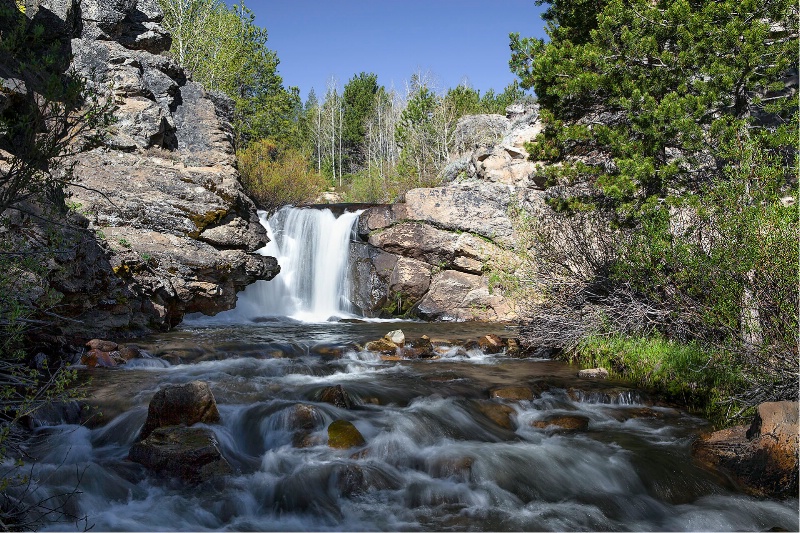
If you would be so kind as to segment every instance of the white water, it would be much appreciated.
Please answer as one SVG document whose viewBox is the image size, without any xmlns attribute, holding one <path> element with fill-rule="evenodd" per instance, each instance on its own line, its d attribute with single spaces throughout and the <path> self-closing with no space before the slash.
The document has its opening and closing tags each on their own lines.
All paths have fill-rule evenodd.
<svg viewBox="0 0 800 533">
<path fill-rule="evenodd" d="M 239 294 L 237 305 L 234 310 L 219 315 L 212 321 L 248 321 L 263 317 L 288 317 L 305 322 L 323 322 L 333 317 L 344 318 L 354 316 L 349 298 L 350 289 L 347 275 L 351 233 L 361 211 L 344 213 L 337 218 L 329 209 L 303 209 L 286 206 L 268 219 L 265 212 L 259 212 L 261 222 L 267 231 L 270 242 L 258 252 L 262 255 L 276 257 L 282 270 L 272 281 L 258 281 Z"/>
</svg>

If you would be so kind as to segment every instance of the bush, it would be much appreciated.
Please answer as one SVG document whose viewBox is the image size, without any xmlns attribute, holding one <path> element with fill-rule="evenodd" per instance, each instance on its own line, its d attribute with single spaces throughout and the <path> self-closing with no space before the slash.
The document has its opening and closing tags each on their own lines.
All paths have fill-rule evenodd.
<svg viewBox="0 0 800 533">
<path fill-rule="evenodd" d="M 280 149 L 273 141 L 261 140 L 250 144 L 247 148 L 238 154 L 238 164 L 245 188 L 258 205 L 268 211 L 273 211 L 285 205 L 302 203 L 314 201 L 328 186 L 323 177 L 309 169 L 308 161 L 304 154 L 295 148 Z"/>
</svg>

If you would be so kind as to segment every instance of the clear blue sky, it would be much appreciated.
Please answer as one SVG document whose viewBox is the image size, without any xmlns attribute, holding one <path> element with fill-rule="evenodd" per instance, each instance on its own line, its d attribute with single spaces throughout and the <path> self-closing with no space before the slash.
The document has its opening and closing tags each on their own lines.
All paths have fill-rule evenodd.
<svg viewBox="0 0 800 533">
<path fill-rule="evenodd" d="M 523 36 L 545 37 L 540 14 L 544 8 L 536 6 L 534 0 L 245 0 L 245 4 L 256 14 L 256 24 L 268 30 L 268 47 L 276 51 L 280 60 L 279 72 L 283 77 L 285 86 L 298 86 L 304 101 L 312 86 L 320 97 L 324 95 L 327 80 L 332 76 L 338 78 L 340 88 L 354 75 L 363 71 L 376 73 L 380 84 L 402 90 L 406 79 L 419 70 L 433 74 L 442 88 L 457 86 L 466 78 L 472 86 L 483 93 L 490 88 L 500 91 L 515 79 L 508 66 L 509 57 L 508 34 L 517 31 Z"/>
</svg>

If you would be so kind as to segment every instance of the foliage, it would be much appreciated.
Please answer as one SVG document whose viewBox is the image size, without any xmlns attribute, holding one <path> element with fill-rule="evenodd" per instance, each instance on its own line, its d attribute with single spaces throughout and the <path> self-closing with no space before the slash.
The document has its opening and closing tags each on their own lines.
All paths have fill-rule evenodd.
<svg viewBox="0 0 800 533">
<path fill-rule="evenodd" d="M 279 148 L 274 142 L 264 140 L 253 143 L 239 153 L 238 162 L 244 185 L 248 192 L 261 207 L 271 212 L 284 205 L 302 203 L 312 201 L 324 191 L 327 184 L 321 176 L 309 169 L 307 156 L 294 148 Z"/>
<path fill-rule="evenodd" d="M 285 89 L 277 69 L 279 61 L 275 52 L 267 48 L 267 31 L 255 25 L 253 13 L 241 2 L 230 7 L 220 0 L 158 0 L 165 14 L 163 25 L 173 36 L 172 54 L 180 65 L 192 72 L 195 80 L 203 83 L 207 90 L 220 90 L 235 101 L 235 131 L 238 144 L 243 147 L 252 140 L 270 138 L 282 143 L 298 142 L 297 120 L 301 110 L 301 102 L 297 88 Z"/>
<path fill-rule="evenodd" d="M 788 0 L 699 2 L 554 0 L 545 15 L 550 42 L 511 35 L 511 67 L 522 79 L 521 87 L 535 87 L 546 129 L 529 147 L 533 158 L 555 163 L 544 170 L 550 205 L 561 213 L 552 217 L 567 229 L 566 248 L 541 255 L 538 267 L 563 264 L 564 250 L 573 251 L 588 268 L 578 276 L 567 268 L 559 271 L 560 316 L 574 316 L 585 303 L 604 305 L 605 318 L 594 312 L 594 323 L 584 334 L 606 329 L 622 335 L 662 334 L 672 339 L 697 342 L 738 355 L 751 383 L 741 398 L 746 402 L 797 398 L 797 193 L 797 110 L 796 71 L 797 6 Z M 558 321 L 559 313 L 547 313 L 545 322 Z M 591 232 L 585 231 L 587 218 L 592 218 Z"/>
</svg>

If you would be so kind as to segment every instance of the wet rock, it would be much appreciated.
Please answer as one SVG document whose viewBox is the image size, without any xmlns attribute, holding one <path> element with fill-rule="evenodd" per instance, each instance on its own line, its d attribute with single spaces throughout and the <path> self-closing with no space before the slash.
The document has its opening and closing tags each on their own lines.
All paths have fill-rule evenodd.
<svg viewBox="0 0 800 533">
<path fill-rule="evenodd" d="M 578 372 L 578 377 L 588 379 L 607 379 L 609 375 L 608 369 L 600 368 L 594 368 L 592 369 L 583 369 Z"/>
<path fill-rule="evenodd" d="M 553 416 L 549 416 L 544 419 L 533 421 L 529 424 L 533 427 L 543 429 L 555 429 L 571 431 L 583 431 L 588 428 L 590 420 L 588 417 L 577 415 L 557 415 Z"/>
<path fill-rule="evenodd" d="M 232 467 L 222 455 L 214 433 L 207 428 L 195 428 L 179 426 L 158 427 L 144 440 L 133 445 L 129 454 L 129 459 L 140 464 L 157 473 L 179 478 L 188 483 L 198 483 L 216 477 L 232 473 Z"/>
<path fill-rule="evenodd" d="M 368 342 L 365 346 L 367 350 L 387 355 L 394 355 L 398 349 L 398 345 L 385 337 L 375 341 Z"/>
<path fill-rule="evenodd" d="M 337 420 L 330 424 L 328 428 L 328 446 L 332 448 L 341 449 L 345 449 L 363 446 L 366 442 L 363 436 L 351 422 L 343 420 Z"/>
<path fill-rule="evenodd" d="M 220 419 L 215 399 L 207 382 L 193 381 L 182 385 L 168 386 L 158 391 L 154 396 L 149 405 L 147 419 L 140 435 L 140 439 L 146 439 L 156 428 L 181 424 L 188 426 L 198 423 L 217 423 Z"/>
<path fill-rule="evenodd" d="M 405 355 L 410 358 L 430 358 L 436 355 L 433 345 L 430 339 L 427 335 L 424 335 L 418 339 L 411 341 L 410 346 L 405 349 Z"/>
<path fill-rule="evenodd" d="M 502 340 L 498 335 L 490 334 L 480 338 L 477 342 L 479 346 L 484 353 L 491 354 L 496 354 L 501 352 L 504 348 L 504 344 Z"/>
<path fill-rule="evenodd" d="M 504 429 L 513 430 L 515 429 L 512 417 L 515 413 L 513 408 L 505 404 L 486 401 L 482 401 L 477 404 L 479 410 L 488 418 L 493 422 Z"/>
<path fill-rule="evenodd" d="M 92 339 L 85 344 L 91 350 L 96 350 L 104 352 L 110 352 L 118 350 L 118 344 L 112 341 L 105 340 L 99 339 Z"/>
<path fill-rule="evenodd" d="M 626 407 L 622 408 L 608 408 L 603 411 L 613 418 L 621 422 L 627 421 L 627 420 L 640 418 L 657 419 L 662 419 L 669 415 L 676 415 L 677 411 L 671 410 L 667 411 L 661 410 L 657 410 L 647 407 Z"/>
<path fill-rule="evenodd" d="M 327 403 L 343 409 L 352 409 L 352 402 L 348 393 L 340 384 L 335 386 L 330 386 L 323 389 L 316 394 L 316 399 L 321 402 Z"/>
<path fill-rule="evenodd" d="M 297 404 L 289 409 L 289 427 L 294 430 L 292 437 L 292 445 L 296 448 L 306 448 L 316 446 L 322 444 L 322 439 L 313 432 L 322 427 L 324 422 L 323 417 L 319 409 L 313 405 L 303 404 Z"/>
<path fill-rule="evenodd" d="M 509 356 L 516 357 L 521 356 L 521 350 L 519 344 L 517 340 L 512 338 L 506 339 L 506 352 Z"/>
<path fill-rule="evenodd" d="M 437 458 L 432 461 L 428 469 L 431 476 L 439 478 L 454 478 L 460 481 L 468 481 L 475 461 L 473 457 L 455 457 Z"/>
<path fill-rule="evenodd" d="M 499 387 L 491 389 L 489 394 L 490 398 L 512 401 L 529 401 L 533 399 L 533 393 L 530 388 L 523 386 L 511 386 L 509 387 Z"/>
<path fill-rule="evenodd" d="M 117 361 L 111 356 L 111 352 L 107 352 L 94 349 L 81 356 L 81 364 L 85 365 L 90 368 L 103 367 L 113 367 L 117 366 Z"/>
<path fill-rule="evenodd" d="M 121 358 L 127 361 L 134 359 L 142 358 L 143 356 L 142 351 L 136 346 L 127 345 L 125 346 L 120 346 L 118 351 Z"/>
<path fill-rule="evenodd" d="M 798 402 L 780 402 L 769 402 L 759 405 L 752 424 L 733 427 L 702 436 L 693 445 L 693 454 L 700 462 L 712 468 L 725 471 L 754 494 L 773 497 L 796 497 L 798 492 Z"/>
</svg>

